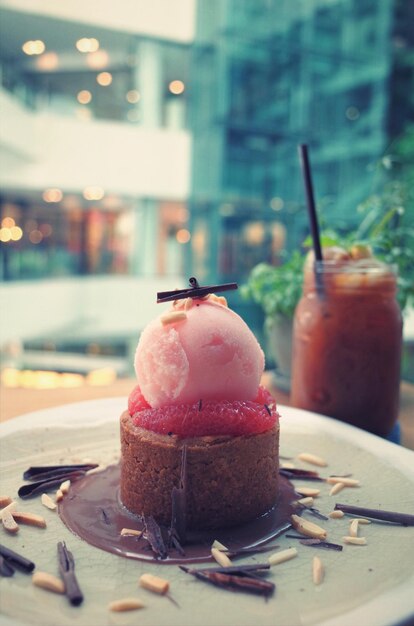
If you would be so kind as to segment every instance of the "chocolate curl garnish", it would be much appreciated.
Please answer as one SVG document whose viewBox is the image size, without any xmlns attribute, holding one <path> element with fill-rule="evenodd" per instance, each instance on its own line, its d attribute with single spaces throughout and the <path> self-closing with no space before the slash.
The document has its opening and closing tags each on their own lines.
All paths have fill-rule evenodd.
<svg viewBox="0 0 414 626">
<path fill-rule="evenodd" d="M 185 444 L 182 449 L 181 468 L 179 486 L 172 489 L 172 515 L 170 532 L 172 537 L 174 537 L 182 546 L 186 541 L 186 519 L 187 497 L 187 447 Z"/>
<path fill-rule="evenodd" d="M 92 464 L 77 464 L 53 466 L 36 466 L 30 467 L 24 472 L 23 477 L 24 480 L 35 481 L 57 478 L 65 474 L 78 471 L 86 472 L 99 466 L 96 464 L 90 463 Z"/>
<path fill-rule="evenodd" d="M 335 506 L 335 510 L 341 510 L 345 513 L 373 519 L 408 526 L 414 526 L 414 515 L 390 511 L 375 509 L 371 509 L 363 507 L 337 503 Z"/>
<path fill-rule="evenodd" d="M 190 569 L 181 566 L 181 569 L 187 573 L 192 575 L 199 579 L 224 589 L 245 591 L 261 595 L 268 596 L 272 595 L 275 589 L 274 583 L 259 578 L 255 576 L 241 575 L 225 573 L 219 571 Z"/>
<path fill-rule="evenodd" d="M 238 289 L 237 283 L 227 283 L 218 285 L 200 286 L 196 278 L 192 276 L 189 280 L 190 288 L 170 291 L 160 292 L 157 293 L 157 303 L 162 303 L 175 300 L 184 299 L 189 297 L 194 298 L 201 298 L 209 294 L 221 292 Z"/>
<path fill-rule="evenodd" d="M 65 542 L 60 542 L 57 544 L 60 574 L 65 584 L 65 593 L 72 605 L 77 606 L 81 604 L 84 598 L 77 581 L 76 576 L 74 571 L 75 567 L 74 559 L 72 554 L 66 547 Z"/>
<path fill-rule="evenodd" d="M 15 566 L 27 573 L 31 573 L 35 567 L 35 563 L 31 561 L 14 551 L 1 544 L 0 545 L 0 555 L 13 567 Z"/>
<path fill-rule="evenodd" d="M 272 551 L 279 547 L 278 545 L 273 545 L 271 546 L 267 546 L 249 547 L 237 549 L 231 550 L 233 549 L 223 550 L 223 552 L 230 558 L 235 558 L 242 557 L 248 555 L 253 555 L 267 552 Z"/>
<path fill-rule="evenodd" d="M 75 471 L 77 472 L 66 473 L 53 478 L 50 478 L 24 485 L 18 489 L 18 496 L 23 499 L 26 499 L 51 490 L 60 485 L 64 481 L 68 479 L 72 480 L 72 481 L 85 475 L 85 471 Z"/>
<path fill-rule="evenodd" d="M 161 528 L 152 516 L 147 516 L 143 515 L 142 517 L 145 529 L 145 537 L 150 545 L 153 552 L 163 560 L 167 558 L 168 554 L 162 534 Z"/>
</svg>

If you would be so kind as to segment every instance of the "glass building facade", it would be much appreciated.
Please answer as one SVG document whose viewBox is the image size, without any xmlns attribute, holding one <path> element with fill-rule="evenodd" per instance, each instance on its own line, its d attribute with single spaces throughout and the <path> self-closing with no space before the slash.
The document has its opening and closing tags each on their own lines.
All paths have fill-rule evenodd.
<svg viewBox="0 0 414 626">
<path fill-rule="evenodd" d="M 316 196 L 321 223 L 340 230 L 352 228 L 360 220 L 356 206 L 375 191 L 378 182 L 376 164 L 385 154 L 390 144 L 414 118 L 413 89 L 414 30 L 407 25 L 414 23 L 414 4 L 399 0 L 214 0 L 199 3 L 196 37 L 193 49 L 192 96 L 190 109 L 193 134 L 193 180 L 191 200 L 192 232 L 192 265 L 196 274 L 210 280 L 244 279 L 252 266 L 261 261 L 278 262 L 282 249 L 299 247 L 309 231 L 297 147 L 299 143 L 309 143 Z"/>
</svg>

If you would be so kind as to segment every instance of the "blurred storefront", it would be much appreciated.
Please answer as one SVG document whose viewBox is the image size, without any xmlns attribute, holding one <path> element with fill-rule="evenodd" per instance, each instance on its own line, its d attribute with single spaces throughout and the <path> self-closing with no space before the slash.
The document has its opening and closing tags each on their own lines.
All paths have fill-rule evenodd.
<svg viewBox="0 0 414 626">
<path fill-rule="evenodd" d="M 317 199 L 322 225 L 345 231 L 360 221 L 356 206 L 376 191 L 381 178 L 376 165 L 414 119 L 414 104 L 407 94 L 414 87 L 414 30 L 408 26 L 414 19 L 414 4 L 403 0 L 314 0 L 307 2 L 299 0 L 212 0 L 198 4 L 196 35 L 192 53 L 192 93 L 190 116 L 193 135 L 193 172 L 191 196 L 192 262 L 198 273 L 203 269 L 210 280 L 232 279 L 244 280 L 249 270 L 258 260 L 275 262 L 283 247 L 298 249 L 309 231 L 297 150 L 298 143 L 309 143 Z"/>
</svg>

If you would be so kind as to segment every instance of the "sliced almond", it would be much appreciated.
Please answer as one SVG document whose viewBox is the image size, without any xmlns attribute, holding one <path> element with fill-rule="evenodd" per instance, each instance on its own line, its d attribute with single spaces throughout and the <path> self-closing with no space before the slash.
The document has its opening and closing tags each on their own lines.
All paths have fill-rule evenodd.
<svg viewBox="0 0 414 626">
<path fill-rule="evenodd" d="M 139 579 L 140 586 L 150 591 L 160 594 L 166 594 L 169 590 L 169 582 L 162 578 L 155 576 L 151 574 L 143 574 Z"/>
<path fill-rule="evenodd" d="M 180 322 L 186 319 L 187 315 L 185 311 L 171 311 L 161 316 L 160 320 L 163 325 L 167 325 L 173 323 Z"/>
<path fill-rule="evenodd" d="M 142 535 L 142 531 L 140 530 L 127 528 L 123 528 L 121 531 L 121 536 L 135 536 L 139 537 Z"/>
<path fill-rule="evenodd" d="M 213 557 L 216 561 L 221 567 L 228 567 L 232 565 L 232 563 L 228 556 L 225 554 L 220 550 L 214 547 L 211 548 L 211 553 Z"/>
<path fill-rule="evenodd" d="M 13 501 L 10 502 L 4 507 L 0 510 L 0 519 L 2 519 L 4 515 L 11 511 L 15 509 L 16 505 L 16 501 L 11 500 Z"/>
<path fill-rule="evenodd" d="M 62 493 L 63 494 L 67 494 L 70 488 L 71 482 L 69 479 L 65 481 L 60 485 L 59 489 Z"/>
<path fill-rule="evenodd" d="M 15 521 L 19 523 L 37 527 L 42 528 L 46 528 L 47 524 L 45 519 L 41 516 L 36 514 L 25 512 L 12 511 L 11 513 Z"/>
<path fill-rule="evenodd" d="M 364 518 L 356 518 L 359 524 L 364 525 L 366 525 L 371 524 L 371 520 Z"/>
<path fill-rule="evenodd" d="M 9 496 L 4 495 L 0 495 L 0 509 L 2 509 L 8 505 L 12 503 L 12 498 Z"/>
<path fill-rule="evenodd" d="M 288 561 L 297 556 L 298 553 L 296 548 L 290 548 L 277 552 L 269 556 L 268 559 L 269 564 L 272 566 Z"/>
<path fill-rule="evenodd" d="M 287 461 L 280 463 L 280 468 L 283 469 L 296 469 L 296 465 L 292 462 L 288 461 Z"/>
<path fill-rule="evenodd" d="M 56 510 L 57 506 L 55 502 L 53 502 L 53 501 L 48 494 L 44 493 L 43 493 L 41 497 L 41 503 L 47 508 L 51 510 Z"/>
<path fill-rule="evenodd" d="M 328 464 L 325 459 L 319 456 L 309 453 L 305 452 L 298 454 L 298 459 L 301 459 L 300 460 L 316 466 L 322 467 L 326 467 Z"/>
<path fill-rule="evenodd" d="M 222 543 L 215 539 L 211 547 L 212 549 L 214 548 L 220 551 L 228 551 L 228 548 L 222 544 Z"/>
<path fill-rule="evenodd" d="M 316 488 L 304 486 L 296 487 L 295 485 L 295 491 L 300 494 L 307 497 L 316 497 L 320 494 L 320 490 Z"/>
<path fill-rule="evenodd" d="M 64 496 L 63 491 L 62 493 L 61 489 L 58 489 L 56 492 L 55 497 L 55 501 L 58 502 L 62 501 Z"/>
<path fill-rule="evenodd" d="M 312 573 L 313 581 L 315 585 L 318 585 L 322 583 L 324 578 L 324 568 L 323 564 L 321 560 L 318 556 L 314 556 L 316 557 L 313 557 L 312 566 Z"/>
<path fill-rule="evenodd" d="M 307 507 L 312 507 L 314 503 L 314 498 L 310 496 L 307 496 L 296 501 L 296 505 L 297 504 Z"/>
<path fill-rule="evenodd" d="M 358 519 L 353 519 L 350 523 L 349 531 L 349 535 L 352 537 L 357 537 L 358 535 L 358 530 L 359 524 Z"/>
<path fill-rule="evenodd" d="M 184 310 L 187 311 L 192 308 L 193 304 L 193 300 L 191 297 L 184 299 Z"/>
<path fill-rule="evenodd" d="M 121 612 L 134 610 L 144 608 L 145 604 L 138 599 L 132 598 L 126 598 L 118 600 L 109 603 L 108 608 L 110 611 L 117 612 Z"/>
<path fill-rule="evenodd" d="M 344 535 L 343 540 L 346 544 L 361 545 L 366 545 L 367 541 L 365 537 L 364 537 L 345 536 Z"/>
<path fill-rule="evenodd" d="M 329 493 L 330 497 L 331 496 L 335 495 L 345 488 L 345 484 L 342 482 L 338 482 L 334 484 Z"/>
<path fill-rule="evenodd" d="M 7 511 L 2 513 L 2 522 L 3 526 L 9 533 L 14 534 L 18 532 L 19 530 L 19 526 L 15 520 L 13 516 L 11 511 Z"/>
<path fill-rule="evenodd" d="M 35 572 L 32 576 L 32 582 L 35 586 L 51 591 L 55 593 L 64 594 L 65 592 L 65 586 L 63 581 L 55 576 L 51 574 L 44 572 L 38 571 L 40 572 Z"/>
<path fill-rule="evenodd" d="M 334 519 L 338 519 L 343 518 L 345 514 L 344 513 L 342 510 L 334 510 L 329 513 L 328 512 L 328 517 Z"/>
<path fill-rule="evenodd" d="M 355 487 L 360 486 L 360 481 L 358 480 L 347 477 L 335 476 L 331 476 L 326 479 L 327 483 L 331 484 L 342 483 L 347 487 Z"/>
<path fill-rule="evenodd" d="M 327 531 L 321 527 L 297 515 L 293 514 L 291 517 L 292 524 L 295 529 L 300 533 L 310 537 L 321 539 L 325 539 L 327 536 Z"/>
</svg>

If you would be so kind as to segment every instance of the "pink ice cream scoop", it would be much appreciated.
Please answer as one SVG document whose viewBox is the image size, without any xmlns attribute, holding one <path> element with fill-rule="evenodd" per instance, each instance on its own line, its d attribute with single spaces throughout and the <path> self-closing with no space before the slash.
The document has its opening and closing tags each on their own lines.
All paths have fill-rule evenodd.
<svg viewBox="0 0 414 626">
<path fill-rule="evenodd" d="M 173 404 L 190 404 L 203 400 L 254 400 L 257 395 L 261 377 L 264 369 L 264 355 L 254 335 L 240 316 L 212 297 L 205 300 L 193 300 L 190 308 L 173 309 L 152 321 L 142 333 L 137 348 L 135 358 L 135 369 L 141 392 L 151 407 L 156 408 Z"/>
</svg>

